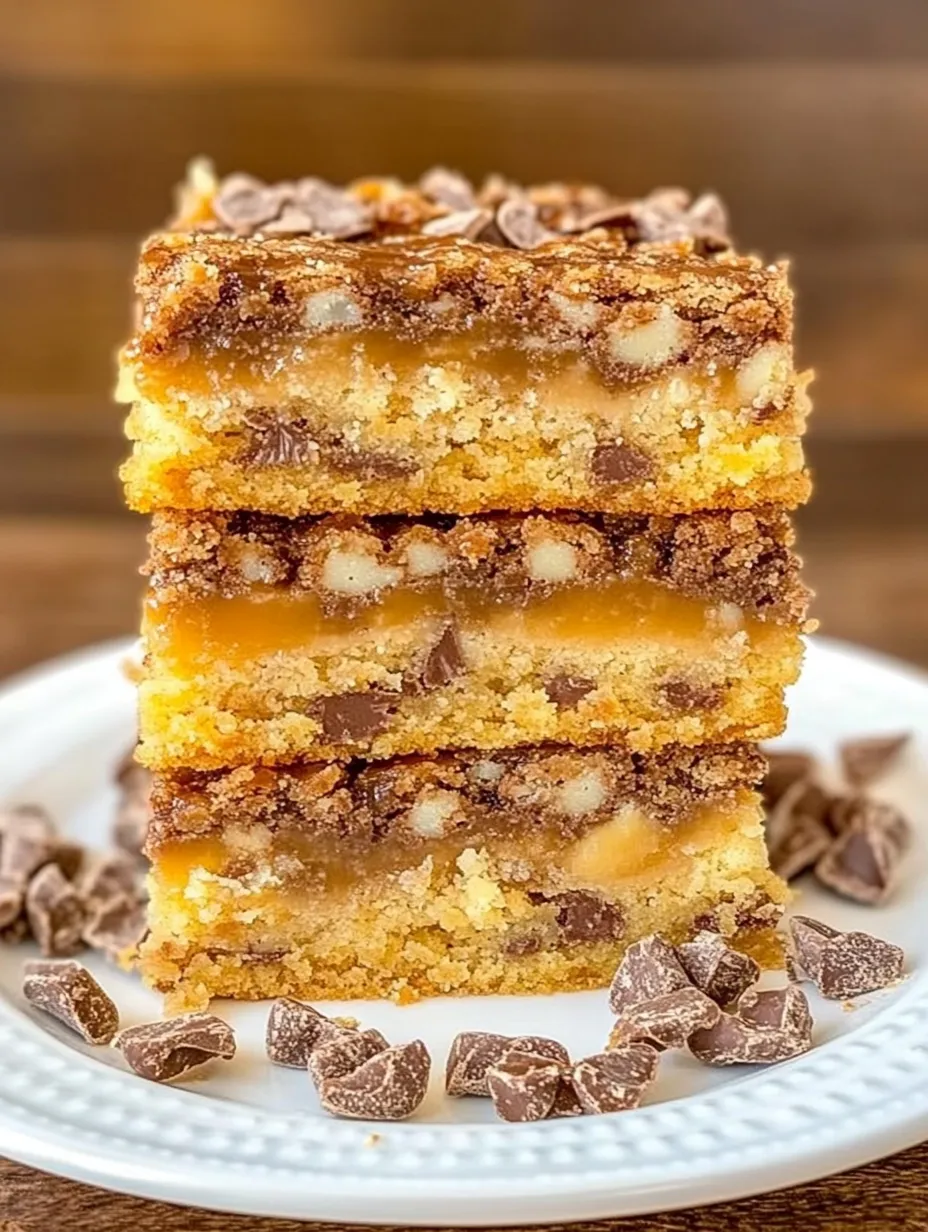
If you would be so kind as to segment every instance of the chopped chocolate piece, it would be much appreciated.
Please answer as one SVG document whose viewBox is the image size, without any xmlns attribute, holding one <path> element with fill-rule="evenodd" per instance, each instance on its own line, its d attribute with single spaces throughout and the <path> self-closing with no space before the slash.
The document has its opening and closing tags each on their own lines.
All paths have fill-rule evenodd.
<svg viewBox="0 0 928 1232">
<path fill-rule="evenodd" d="M 119 1027 L 119 1016 L 117 1007 L 88 970 L 76 961 L 33 960 L 26 963 L 24 969 L 23 994 L 31 1004 L 56 1018 L 76 1032 L 89 1044 L 105 1044 L 111 1041 Z"/>
<path fill-rule="evenodd" d="M 373 213 L 368 206 L 350 193 L 312 177 L 299 180 L 295 190 L 295 206 L 311 218 L 313 232 L 327 238 L 347 240 L 360 237 L 372 231 L 374 226 Z"/>
<path fill-rule="evenodd" d="M 556 907 L 556 922 L 565 940 L 569 942 L 585 943 L 617 940 L 623 936 L 625 928 L 624 916 L 618 907 L 587 891 L 573 890 L 549 897 L 545 900 Z"/>
<path fill-rule="evenodd" d="M 719 684 L 704 684 L 686 677 L 676 677 L 663 682 L 660 687 L 660 693 L 663 701 L 672 709 L 681 713 L 712 710 L 720 706 L 724 697 L 724 689 Z"/>
<path fill-rule="evenodd" d="M 773 807 L 789 788 L 799 781 L 810 778 L 816 770 L 816 760 L 811 754 L 796 750 L 782 750 L 773 749 L 764 751 L 768 762 L 762 790 L 765 805 L 768 809 Z"/>
<path fill-rule="evenodd" d="M 25 891 L 22 885 L 8 878 L 0 878 L 0 930 L 6 930 L 16 925 L 21 916 L 24 905 Z M 4 936 L 4 940 L 8 939 Z"/>
<path fill-rule="evenodd" d="M 135 765 L 132 771 L 128 771 L 119 779 L 122 795 L 113 825 L 112 838 L 117 847 L 137 857 L 141 856 L 145 841 L 151 813 L 150 799 L 151 777 L 148 769 Z"/>
<path fill-rule="evenodd" d="M 276 1000 L 271 1007 L 266 1028 L 266 1050 L 268 1058 L 276 1064 L 298 1068 L 305 1068 L 313 1050 L 319 1041 L 323 1025 L 332 1021 L 308 1004 L 294 999 L 284 997 Z"/>
<path fill-rule="evenodd" d="M 411 1116 L 423 1102 L 427 1091 L 431 1063 L 428 1051 L 420 1039 L 407 1044 L 386 1048 L 367 1059 L 350 1073 L 323 1082 L 319 1090 L 320 1102 L 325 1109 L 333 1114 L 350 1118 L 380 1120 L 400 1120 Z"/>
<path fill-rule="evenodd" d="M 860 796 L 844 809 L 841 816 L 843 829 L 814 866 L 817 878 L 838 893 L 859 902 L 875 904 L 884 900 L 895 886 L 902 857 L 909 840 L 909 824 L 893 806 Z"/>
<path fill-rule="evenodd" d="M 855 787 L 862 787 L 869 784 L 889 771 L 898 760 L 902 752 L 911 739 L 911 733 L 907 733 L 861 738 L 843 742 L 839 747 L 839 754 L 845 777 Z"/>
<path fill-rule="evenodd" d="M 261 230 L 267 235 L 294 235 L 309 234 L 314 231 L 314 219 L 300 206 L 290 203 L 283 206 L 280 216 L 262 225 Z"/>
<path fill-rule="evenodd" d="M 114 1045 L 123 1055 L 133 1071 L 145 1078 L 159 1082 L 172 1080 L 215 1058 L 229 1060 L 234 1056 L 236 1048 L 233 1030 L 227 1023 L 211 1013 L 194 1012 L 161 1021 L 148 1023 L 124 1029 L 115 1038 Z"/>
<path fill-rule="evenodd" d="M 556 238 L 555 233 L 547 229 L 539 220 L 538 207 L 526 198 L 514 197 L 501 202 L 497 208 L 495 216 L 496 226 L 507 243 L 518 249 L 531 250 Z"/>
<path fill-rule="evenodd" d="M 652 459 L 643 451 L 636 447 L 620 443 L 600 444 L 594 449 L 590 466 L 593 477 L 600 483 L 629 483 L 641 481 L 651 478 L 654 473 L 654 464 Z"/>
<path fill-rule="evenodd" d="M 46 864 L 30 881 L 25 897 L 25 908 L 32 932 L 44 955 L 66 957 L 83 947 L 82 935 L 87 913 L 81 896 L 56 864 Z"/>
<path fill-rule="evenodd" d="M 544 688 L 548 698 L 560 709 L 574 707 L 596 687 L 594 681 L 581 677 L 577 677 L 565 674 L 560 674 L 545 682 Z"/>
<path fill-rule="evenodd" d="M 319 448 L 303 420 L 284 421 L 274 416 L 263 416 L 259 418 L 245 418 L 251 432 L 244 455 L 251 464 L 261 467 L 290 466 L 295 467 L 309 465 L 318 458 Z"/>
<path fill-rule="evenodd" d="M 905 957 L 902 948 L 866 933 L 854 931 L 843 933 L 809 917 L 795 916 L 789 920 L 794 976 L 811 980 L 826 999 L 844 1000 L 884 988 L 898 981 L 903 975 Z"/>
<path fill-rule="evenodd" d="M 660 1050 L 668 1048 L 683 1048 L 694 1031 L 714 1025 L 719 1018 L 720 1010 L 716 1002 L 695 986 L 674 990 L 628 1008 L 616 1024 L 610 1037 L 609 1048 L 621 1048 L 632 1042 L 644 1042 Z"/>
<path fill-rule="evenodd" d="M 532 1036 L 517 1036 L 512 1038 L 510 1042 L 509 1051 L 516 1051 L 544 1057 L 567 1066 L 570 1062 L 569 1054 L 565 1046 L 558 1041 L 546 1037 Z"/>
<path fill-rule="evenodd" d="M 277 217 L 285 200 L 279 186 L 269 186 L 248 174 L 238 173 L 225 177 L 212 201 L 213 212 L 223 225 L 240 234 L 249 234 L 255 229 Z"/>
<path fill-rule="evenodd" d="M 335 468 L 364 479 L 387 480 L 403 478 L 414 474 L 421 469 L 421 465 L 413 459 L 399 454 L 365 448 L 355 443 L 341 442 L 325 442 L 321 447 L 325 457 Z"/>
<path fill-rule="evenodd" d="M 428 654 L 421 675 L 422 686 L 428 690 L 446 685 L 464 670 L 466 666 L 460 643 L 454 626 L 450 624 L 445 627 L 440 637 Z"/>
<path fill-rule="evenodd" d="M 472 240 L 477 240 L 493 220 L 493 215 L 489 210 L 477 208 L 459 210 L 444 216 L 430 220 L 423 225 L 422 233 L 430 236 L 441 237 L 460 236 Z"/>
<path fill-rule="evenodd" d="M 88 907 L 89 915 L 83 927 L 82 940 L 92 948 L 102 952 L 111 959 L 117 960 L 125 953 L 135 951 L 147 934 L 147 914 L 145 905 L 136 898 L 121 894 L 100 902 L 91 902 Z"/>
<path fill-rule="evenodd" d="M 436 203 L 447 207 L 453 211 L 468 211 L 475 205 L 476 199 L 472 184 L 463 175 L 439 166 L 435 167 L 424 173 L 419 182 L 419 191 Z"/>
<path fill-rule="evenodd" d="M 73 881 L 81 874 L 84 867 L 87 854 L 83 845 L 69 840 L 59 840 L 56 844 L 50 861 L 58 866 L 68 880 Z"/>
<path fill-rule="evenodd" d="M 324 735 L 331 740 L 339 742 L 367 741 L 387 729 L 392 711 L 398 700 L 397 695 L 373 690 L 368 692 L 345 694 L 324 698 L 321 718 Z"/>
<path fill-rule="evenodd" d="M 634 1042 L 616 1050 L 595 1054 L 576 1063 L 571 1072 L 572 1083 L 580 1104 L 587 1115 L 629 1110 L 638 1107 L 646 1091 L 656 1076 L 659 1058 L 658 1052 L 646 1043 Z"/>
<path fill-rule="evenodd" d="M 556 1095 L 548 1115 L 548 1119 L 556 1119 L 583 1115 L 584 1111 L 571 1078 L 562 1074 Z"/>
<path fill-rule="evenodd" d="M 811 1016 L 794 1013 L 784 1017 L 784 1027 L 767 1027 L 743 1019 L 737 1015 L 723 1012 L 715 1026 L 694 1032 L 689 1041 L 689 1047 L 694 1056 L 704 1063 L 715 1066 L 738 1064 L 770 1064 L 789 1059 L 808 1051 L 811 1046 Z"/>
<path fill-rule="evenodd" d="M 0 812 L 0 879 L 24 888 L 31 876 L 53 858 L 58 842 L 53 821 L 46 811 L 39 806 L 25 805 Z"/>
<path fill-rule="evenodd" d="M 513 1048 L 512 1037 L 492 1033 L 476 1031 L 466 1031 L 458 1034 L 452 1042 L 446 1063 L 445 1082 L 446 1093 L 451 1097 L 475 1096 L 488 1096 L 486 1077 L 489 1068 L 501 1061 L 506 1052 Z"/>
<path fill-rule="evenodd" d="M 309 1074 L 317 1088 L 329 1081 L 338 1079 L 352 1072 L 371 1058 L 389 1048 L 389 1043 L 377 1029 L 360 1030 L 342 1027 L 330 1020 L 321 1026 L 316 1042 L 309 1052 L 308 1063 Z"/>
<path fill-rule="evenodd" d="M 759 978 L 760 968 L 752 958 L 730 947 L 721 935 L 715 932 L 702 930 L 691 941 L 681 944 L 676 950 L 678 960 L 689 978 L 696 987 L 719 1005 L 724 1007 L 733 1003 Z"/>
<path fill-rule="evenodd" d="M 807 999 L 800 989 L 793 984 L 784 988 L 767 990 L 748 989 L 737 1004 L 737 1017 L 755 1026 L 785 1031 L 798 1036 L 811 1038 L 813 1023 Z"/>
<path fill-rule="evenodd" d="M 95 857 L 81 870 L 76 883 L 77 888 L 87 904 L 104 902 L 117 897 L 139 898 L 141 872 L 138 861 L 125 851 L 117 850 Z M 55 862 L 61 867 L 60 861 L 56 858 Z"/>
<path fill-rule="evenodd" d="M 832 840 L 831 832 L 825 821 L 831 809 L 832 799 L 818 786 L 800 778 L 784 791 L 766 818 L 765 833 L 772 870 L 789 882 L 810 868 L 829 847 Z"/>
<path fill-rule="evenodd" d="M 547 1057 L 529 1052 L 513 1051 L 487 1071 L 487 1087 L 498 1116 L 509 1122 L 526 1122 L 543 1120 L 550 1114 L 559 1091 L 562 1074 L 561 1064 Z"/>
<path fill-rule="evenodd" d="M 691 986 L 691 981 L 681 965 L 673 947 L 658 934 L 652 934 L 631 945 L 627 950 L 614 976 L 609 994 L 610 1009 L 618 1017 L 622 1017 L 626 1010 L 663 994 Z"/>
</svg>

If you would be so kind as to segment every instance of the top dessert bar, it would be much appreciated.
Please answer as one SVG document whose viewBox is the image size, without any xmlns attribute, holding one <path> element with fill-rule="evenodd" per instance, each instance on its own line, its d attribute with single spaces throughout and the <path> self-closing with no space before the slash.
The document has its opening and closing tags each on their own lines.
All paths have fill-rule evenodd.
<svg viewBox="0 0 928 1232">
<path fill-rule="evenodd" d="M 792 355 L 792 302 L 786 267 L 732 252 L 719 200 L 664 188 L 641 200 L 620 200 L 597 188 L 553 185 L 523 189 L 493 177 L 478 190 L 460 176 L 436 169 L 411 188 L 389 179 L 358 181 L 341 190 L 314 179 L 270 186 L 240 174 L 218 182 L 203 165 L 194 168 L 171 227 L 145 242 L 137 272 L 138 327 L 121 355 L 120 397 L 132 404 L 126 428 L 135 445 L 123 472 L 130 504 L 137 509 L 246 509 L 277 514 L 457 512 L 571 508 L 601 512 L 672 513 L 719 507 L 796 506 L 809 494 L 801 447 L 808 377 L 795 373 Z"/>
</svg>

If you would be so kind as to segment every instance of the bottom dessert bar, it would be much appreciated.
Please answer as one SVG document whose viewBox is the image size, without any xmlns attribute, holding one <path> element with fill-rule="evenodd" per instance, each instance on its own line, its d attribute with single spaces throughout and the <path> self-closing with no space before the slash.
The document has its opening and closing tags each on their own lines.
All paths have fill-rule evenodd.
<svg viewBox="0 0 928 1232">
<path fill-rule="evenodd" d="M 703 926 L 713 928 L 768 962 L 777 954 L 773 933 L 788 891 L 768 867 L 756 786 L 764 764 L 754 745 L 738 744 L 696 748 L 670 747 L 649 757 L 618 750 L 529 749 L 488 756 L 474 752 L 427 759 L 155 775 L 148 849 L 152 862 L 149 937 L 142 950 L 142 972 L 173 1009 L 203 1006 L 213 995 L 247 999 L 287 994 L 305 998 L 391 997 L 404 1002 L 425 995 L 472 993 L 540 993 L 605 985 L 628 944 L 656 930 L 678 941 Z"/>
</svg>

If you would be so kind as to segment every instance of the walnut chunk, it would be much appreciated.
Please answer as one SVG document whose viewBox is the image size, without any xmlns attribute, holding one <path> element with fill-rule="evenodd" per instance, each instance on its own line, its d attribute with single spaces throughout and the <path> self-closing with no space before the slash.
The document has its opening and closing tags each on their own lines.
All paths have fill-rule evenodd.
<svg viewBox="0 0 928 1232">
<path fill-rule="evenodd" d="M 660 307 L 652 320 L 629 328 L 617 323 L 608 329 L 609 351 L 616 362 L 638 368 L 658 368 L 680 355 L 686 349 L 688 337 L 685 323 L 665 304 Z"/>
<path fill-rule="evenodd" d="M 568 582 L 576 578 L 578 573 L 578 556 L 577 549 L 566 541 L 551 538 L 541 541 L 529 548 L 526 554 L 528 574 L 533 581 L 555 584 Z"/>
<path fill-rule="evenodd" d="M 741 400 L 755 408 L 784 405 L 792 374 L 792 363 L 789 349 L 784 343 L 768 342 L 762 346 L 740 365 L 736 374 L 736 389 Z"/>
<path fill-rule="evenodd" d="M 334 593 L 346 596 L 363 596 L 396 584 L 401 580 L 402 571 L 395 567 L 383 565 L 372 555 L 365 552 L 335 548 L 328 553 L 323 563 L 321 580 L 324 588 Z"/>
</svg>

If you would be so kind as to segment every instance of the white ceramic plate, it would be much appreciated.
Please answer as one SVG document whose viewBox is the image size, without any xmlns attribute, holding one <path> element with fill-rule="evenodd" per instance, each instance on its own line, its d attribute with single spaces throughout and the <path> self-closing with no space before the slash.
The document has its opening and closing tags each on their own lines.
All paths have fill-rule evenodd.
<svg viewBox="0 0 928 1232">
<path fill-rule="evenodd" d="M 555 1035 L 580 1056 L 601 1049 L 611 1023 L 602 992 L 534 998 L 443 999 L 403 1008 L 384 1003 L 342 1003 L 330 1012 L 352 1013 L 396 1042 L 422 1036 L 433 1054 L 433 1088 L 416 1121 L 392 1126 L 336 1121 L 321 1112 L 305 1075 L 267 1064 L 262 1047 L 266 1005 L 218 1005 L 238 1033 L 239 1055 L 178 1087 L 158 1087 L 128 1073 L 114 1049 L 85 1047 L 55 1022 L 27 1009 L 19 992 L 24 947 L 0 949 L 0 1153 L 62 1175 L 144 1196 L 244 1213 L 371 1223 L 428 1224 L 533 1223 L 634 1214 L 727 1199 L 814 1179 L 905 1147 L 928 1136 L 928 941 L 923 902 L 928 879 L 928 756 L 928 678 L 898 664 L 832 642 L 812 642 L 802 683 L 794 690 L 788 742 L 831 754 L 842 736 L 908 728 L 917 734 L 903 766 L 883 786 L 883 794 L 901 803 L 921 828 L 899 892 L 884 909 L 858 908 L 809 885 L 801 885 L 800 908 L 838 926 L 867 928 L 906 947 L 911 974 L 899 988 L 863 999 L 852 1009 L 812 997 L 819 1044 L 809 1055 L 774 1068 L 709 1070 L 685 1055 L 666 1055 L 648 1105 L 631 1113 L 512 1126 L 495 1121 L 487 1100 L 444 1100 L 440 1079 L 448 1044 L 459 1029 Z M 133 737 L 133 696 L 118 667 L 128 647 L 110 645 L 59 661 L 17 680 L 0 693 L 0 800 L 45 803 L 69 834 L 104 846 L 115 800 L 110 771 Z M 120 1005 L 125 1025 L 159 1016 L 159 1002 L 132 978 L 91 957 L 89 964 Z"/>
</svg>

